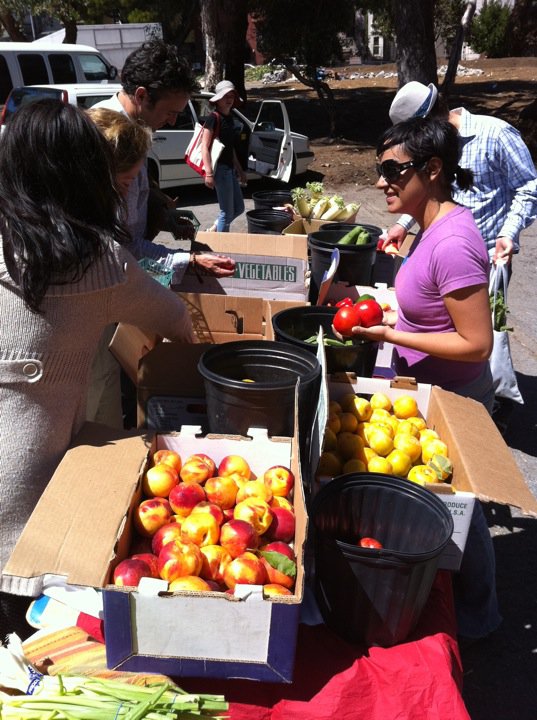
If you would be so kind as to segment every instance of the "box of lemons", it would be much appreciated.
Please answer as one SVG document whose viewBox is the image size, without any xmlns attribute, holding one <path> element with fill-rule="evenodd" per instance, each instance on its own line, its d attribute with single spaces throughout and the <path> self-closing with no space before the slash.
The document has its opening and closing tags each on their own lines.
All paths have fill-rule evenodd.
<svg viewBox="0 0 537 720">
<path fill-rule="evenodd" d="M 452 470 L 447 444 L 440 439 L 436 431 L 428 427 L 420 413 L 415 398 L 409 395 L 401 395 L 393 401 L 384 393 L 376 392 L 368 398 L 352 393 L 346 393 L 337 400 L 330 400 L 328 407 L 329 414 L 317 476 L 333 476 L 339 473 L 362 471 L 390 474 L 406 478 L 419 484 L 444 482 L 450 478 Z"/>
</svg>

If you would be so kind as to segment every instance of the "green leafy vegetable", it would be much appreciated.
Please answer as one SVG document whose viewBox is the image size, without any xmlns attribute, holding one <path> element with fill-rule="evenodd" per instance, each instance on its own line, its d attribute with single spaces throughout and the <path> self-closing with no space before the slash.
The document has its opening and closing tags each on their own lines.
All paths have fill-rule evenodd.
<svg viewBox="0 0 537 720">
<path fill-rule="evenodd" d="M 495 331 L 512 331 L 513 328 L 507 326 L 507 314 L 510 312 L 505 301 L 503 290 L 499 289 L 496 294 L 496 303 L 494 300 L 494 293 L 491 293 L 489 297 L 490 308 L 494 318 L 494 324 L 493 326 Z"/>
</svg>

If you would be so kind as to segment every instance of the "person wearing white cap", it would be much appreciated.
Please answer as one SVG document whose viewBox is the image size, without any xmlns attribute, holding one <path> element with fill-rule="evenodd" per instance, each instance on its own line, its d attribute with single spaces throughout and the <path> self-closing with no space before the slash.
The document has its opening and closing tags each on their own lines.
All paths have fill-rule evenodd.
<svg viewBox="0 0 537 720">
<path fill-rule="evenodd" d="M 210 114 L 205 122 L 202 140 L 202 152 L 203 162 L 206 169 L 205 184 L 208 188 L 216 190 L 220 211 L 217 219 L 210 231 L 229 232 L 231 223 L 244 212 L 245 206 L 240 184 L 246 184 L 246 175 L 239 161 L 234 147 L 235 143 L 236 130 L 231 112 L 236 103 L 240 99 L 233 83 L 227 80 L 223 80 L 216 85 L 215 91 L 209 100 L 215 107 L 214 111 Z M 215 169 L 211 163 L 211 145 L 216 136 L 224 146 Z"/>
<path fill-rule="evenodd" d="M 480 232 L 484 239 L 492 262 L 510 262 L 513 254 L 518 252 L 520 245 L 519 236 L 522 230 L 530 225 L 537 217 L 537 173 L 531 155 L 518 130 L 506 122 L 498 118 L 470 113 L 463 106 L 450 111 L 433 84 L 426 85 L 413 81 L 406 84 L 397 92 L 389 111 L 390 118 L 393 124 L 415 117 L 425 117 L 429 115 L 446 119 L 458 130 L 462 152 L 460 163 L 474 172 L 474 185 L 468 190 L 462 190 L 455 184 L 453 188 L 455 201 L 471 210 Z M 414 221 L 408 216 L 402 216 L 388 232 L 388 242 L 402 243 Z"/>
</svg>

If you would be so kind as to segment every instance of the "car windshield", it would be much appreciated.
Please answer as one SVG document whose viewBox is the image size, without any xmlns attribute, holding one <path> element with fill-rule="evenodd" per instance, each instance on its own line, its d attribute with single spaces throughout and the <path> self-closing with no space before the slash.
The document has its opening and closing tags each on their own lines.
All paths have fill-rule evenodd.
<svg viewBox="0 0 537 720">
<path fill-rule="evenodd" d="M 4 120 L 6 121 L 20 108 L 38 100 L 45 98 L 61 99 L 61 90 L 54 88 L 15 88 L 10 94 L 6 102 L 6 107 L 4 113 Z"/>
</svg>

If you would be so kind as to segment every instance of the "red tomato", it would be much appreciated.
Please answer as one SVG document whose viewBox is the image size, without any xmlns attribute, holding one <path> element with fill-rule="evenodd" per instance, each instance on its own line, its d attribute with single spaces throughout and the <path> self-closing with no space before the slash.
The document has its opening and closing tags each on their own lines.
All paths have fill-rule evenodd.
<svg viewBox="0 0 537 720">
<path fill-rule="evenodd" d="M 379 541 L 375 539 L 370 537 L 360 539 L 358 543 L 359 546 L 365 548 L 382 549 L 383 545 Z"/>
<path fill-rule="evenodd" d="M 348 336 L 352 335 L 352 327 L 360 325 L 360 317 L 355 306 L 346 307 L 346 306 L 340 308 L 334 317 L 333 324 L 334 327 L 337 332 L 344 336 Z"/>
<path fill-rule="evenodd" d="M 382 324 L 383 316 L 383 310 L 379 303 L 374 300 L 369 299 L 358 303 L 356 307 L 360 321 L 360 324 L 364 327 L 369 327 Z"/>
</svg>

